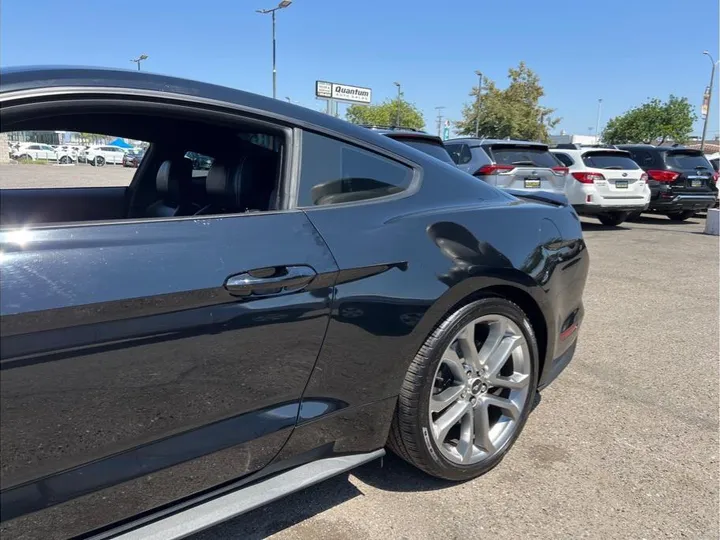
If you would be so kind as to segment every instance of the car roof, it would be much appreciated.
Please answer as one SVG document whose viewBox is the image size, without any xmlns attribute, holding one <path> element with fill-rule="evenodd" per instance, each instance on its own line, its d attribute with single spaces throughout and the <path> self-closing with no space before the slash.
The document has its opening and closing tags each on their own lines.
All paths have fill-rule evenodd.
<svg viewBox="0 0 720 540">
<path fill-rule="evenodd" d="M 480 145 L 493 145 L 506 144 L 511 145 L 516 144 L 526 146 L 537 146 L 541 148 L 546 148 L 549 146 L 544 143 L 536 141 L 529 141 L 513 139 L 480 138 L 474 137 L 456 137 L 445 141 L 446 143 L 455 142 L 468 142 Z"/>
<path fill-rule="evenodd" d="M 656 146 L 648 144 L 622 144 L 617 147 L 623 149 L 629 148 L 636 149 L 641 149 L 660 152 L 669 152 L 676 151 L 703 154 L 703 152 L 698 149 L 694 148 L 689 148 L 682 145 L 674 146 Z"/>
<path fill-rule="evenodd" d="M 261 111 L 270 116 L 335 132 L 407 157 L 417 162 L 416 156 L 420 155 L 422 159 L 432 159 L 397 142 L 365 128 L 317 111 L 281 100 L 223 86 L 142 71 L 92 67 L 64 66 L 20 66 L 0 69 L 0 96 L 7 93 L 55 88 L 59 90 L 87 89 L 136 90 L 140 93 L 147 92 L 163 93 L 172 96 L 181 96 L 192 99 L 213 101 Z"/>
<path fill-rule="evenodd" d="M 396 139 L 408 139 L 423 140 L 438 144 L 443 145 L 443 140 L 438 136 L 423 131 L 404 128 L 381 128 L 368 126 L 370 129 L 388 137 Z"/>
</svg>

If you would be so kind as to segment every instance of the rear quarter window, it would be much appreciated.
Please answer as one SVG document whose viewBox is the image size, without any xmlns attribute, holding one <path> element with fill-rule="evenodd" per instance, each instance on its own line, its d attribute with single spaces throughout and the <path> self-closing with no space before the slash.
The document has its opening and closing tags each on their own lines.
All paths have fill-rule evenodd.
<svg viewBox="0 0 720 540">
<path fill-rule="evenodd" d="M 560 161 L 554 157 L 548 149 L 540 147 L 532 147 L 510 146 L 502 145 L 504 146 L 495 146 L 483 147 L 486 149 L 497 164 L 539 167 L 548 168 L 556 167 L 561 165 Z"/>
<path fill-rule="evenodd" d="M 602 169 L 611 169 L 636 170 L 640 168 L 636 162 L 631 159 L 628 155 L 624 154 L 609 152 L 591 152 L 582 155 L 583 163 L 588 167 Z"/>
<path fill-rule="evenodd" d="M 709 161 L 701 154 L 693 152 L 668 152 L 666 158 L 667 165 L 674 168 L 690 170 L 702 169 L 713 170 L 713 168 Z"/>
</svg>

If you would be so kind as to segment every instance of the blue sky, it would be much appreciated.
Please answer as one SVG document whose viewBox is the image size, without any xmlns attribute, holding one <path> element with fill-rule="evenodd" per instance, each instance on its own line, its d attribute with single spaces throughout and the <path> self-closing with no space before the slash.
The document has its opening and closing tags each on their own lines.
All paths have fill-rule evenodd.
<svg viewBox="0 0 720 540">
<path fill-rule="evenodd" d="M 278 95 L 315 109 L 324 108 L 314 97 L 315 79 L 372 87 L 374 103 L 395 95 L 394 81 L 400 81 L 406 98 L 423 110 L 427 130 L 435 130 L 435 106 L 444 105 L 444 116 L 457 120 L 479 70 L 504 87 L 508 68 L 523 60 L 538 73 L 547 93 L 542 102 L 564 119 L 556 129 L 583 134 L 595 126 L 598 97 L 603 99 L 601 123 L 650 97 L 686 96 L 699 112 L 703 91 L 709 80 L 711 63 L 701 52 L 708 48 L 718 61 L 718 0 L 606 0 L 602 2 L 517 0 L 448 2 L 372 0 L 355 1 L 295 0 L 290 7 L 277 13 Z M 203 2 L 156 0 L 120 3 L 91 0 L 4 0 L 0 5 L 0 65 L 65 64 L 134 68 L 130 59 L 144 52 L 150 58 L 142 65 L 145 70 L 221 84 L 263 94 L 271 95 L 271 17 L 255 13 L 255 9 L 275 7 L 274 0 L 207 0 Z M 718 133 L 718 97 L 716 72 L 709 136 Z M 701 121 L 696 122 L 695 133 L 701 130 Z"/>
</svg>

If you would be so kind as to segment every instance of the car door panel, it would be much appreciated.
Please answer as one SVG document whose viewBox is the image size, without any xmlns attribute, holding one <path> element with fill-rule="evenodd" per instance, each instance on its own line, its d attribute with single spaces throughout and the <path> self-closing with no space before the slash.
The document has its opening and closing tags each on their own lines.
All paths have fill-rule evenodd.
<svg viewBox="0 0 720 540">
<path fill-rule="evenodd" d="M 117 219 L 123 218 L 125 213 L 125 197 L 127 188 L 123 186 L 94 188 L 49 188 L 27 189 L 0 189 L 0 223 L 4 227 L 12 225 L 25 225 L 29 217 L 33 221 L 47 223 L 73 221 L 85 221 Z M 4 178 L 5 185 L 13 179 Z M 38 178 L 39 183 L 45 178 Z"/>
<path fill-rule="evenodd" d="M 327 326 L 330 294 L 337 269 L 330 252 L 302 212 L 287 212 L 208 218 L 52 228 L 2 232 L 3 274 L 0 299 L 3 338 L 0 347 L 0 388 L 3 520 L 3 531 L 20 530 L 26 526 L 48 531 L 49 537 L 74 535 L 140 513 L 257 470 L 274 458 L 294 426 L 302 392 L 316 359 Z M 233 296 L 223 287 L 228 277 L 252 270 L 301 264 L 317 273 L 306 287 L 264 296 Z"/>
</svg>

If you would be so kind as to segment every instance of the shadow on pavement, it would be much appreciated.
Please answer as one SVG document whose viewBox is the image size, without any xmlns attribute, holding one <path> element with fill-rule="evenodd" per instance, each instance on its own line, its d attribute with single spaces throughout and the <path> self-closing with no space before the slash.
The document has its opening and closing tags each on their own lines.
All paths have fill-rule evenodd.
<svg viewBox="0 0 720 540">
<path fill-rule="evenodd" d="M 595 222 L 581 221 L 581 226 L 584 231 L 624 231 L 631 230 L 624 224 L 617 226 L 610 226 L 604 225 L 599 222 Z"/>
<path fill-rule="evenodd" d="M 673 221 L 663 215 L 643 215 L 626 223 L 635 223 L 657 225 L 668 226 L 668 225 L 672 226 L 692 224 L 698 224 L 697 218 L 699 217 L 695 216 L 684 221 Z"/>
</svg>

